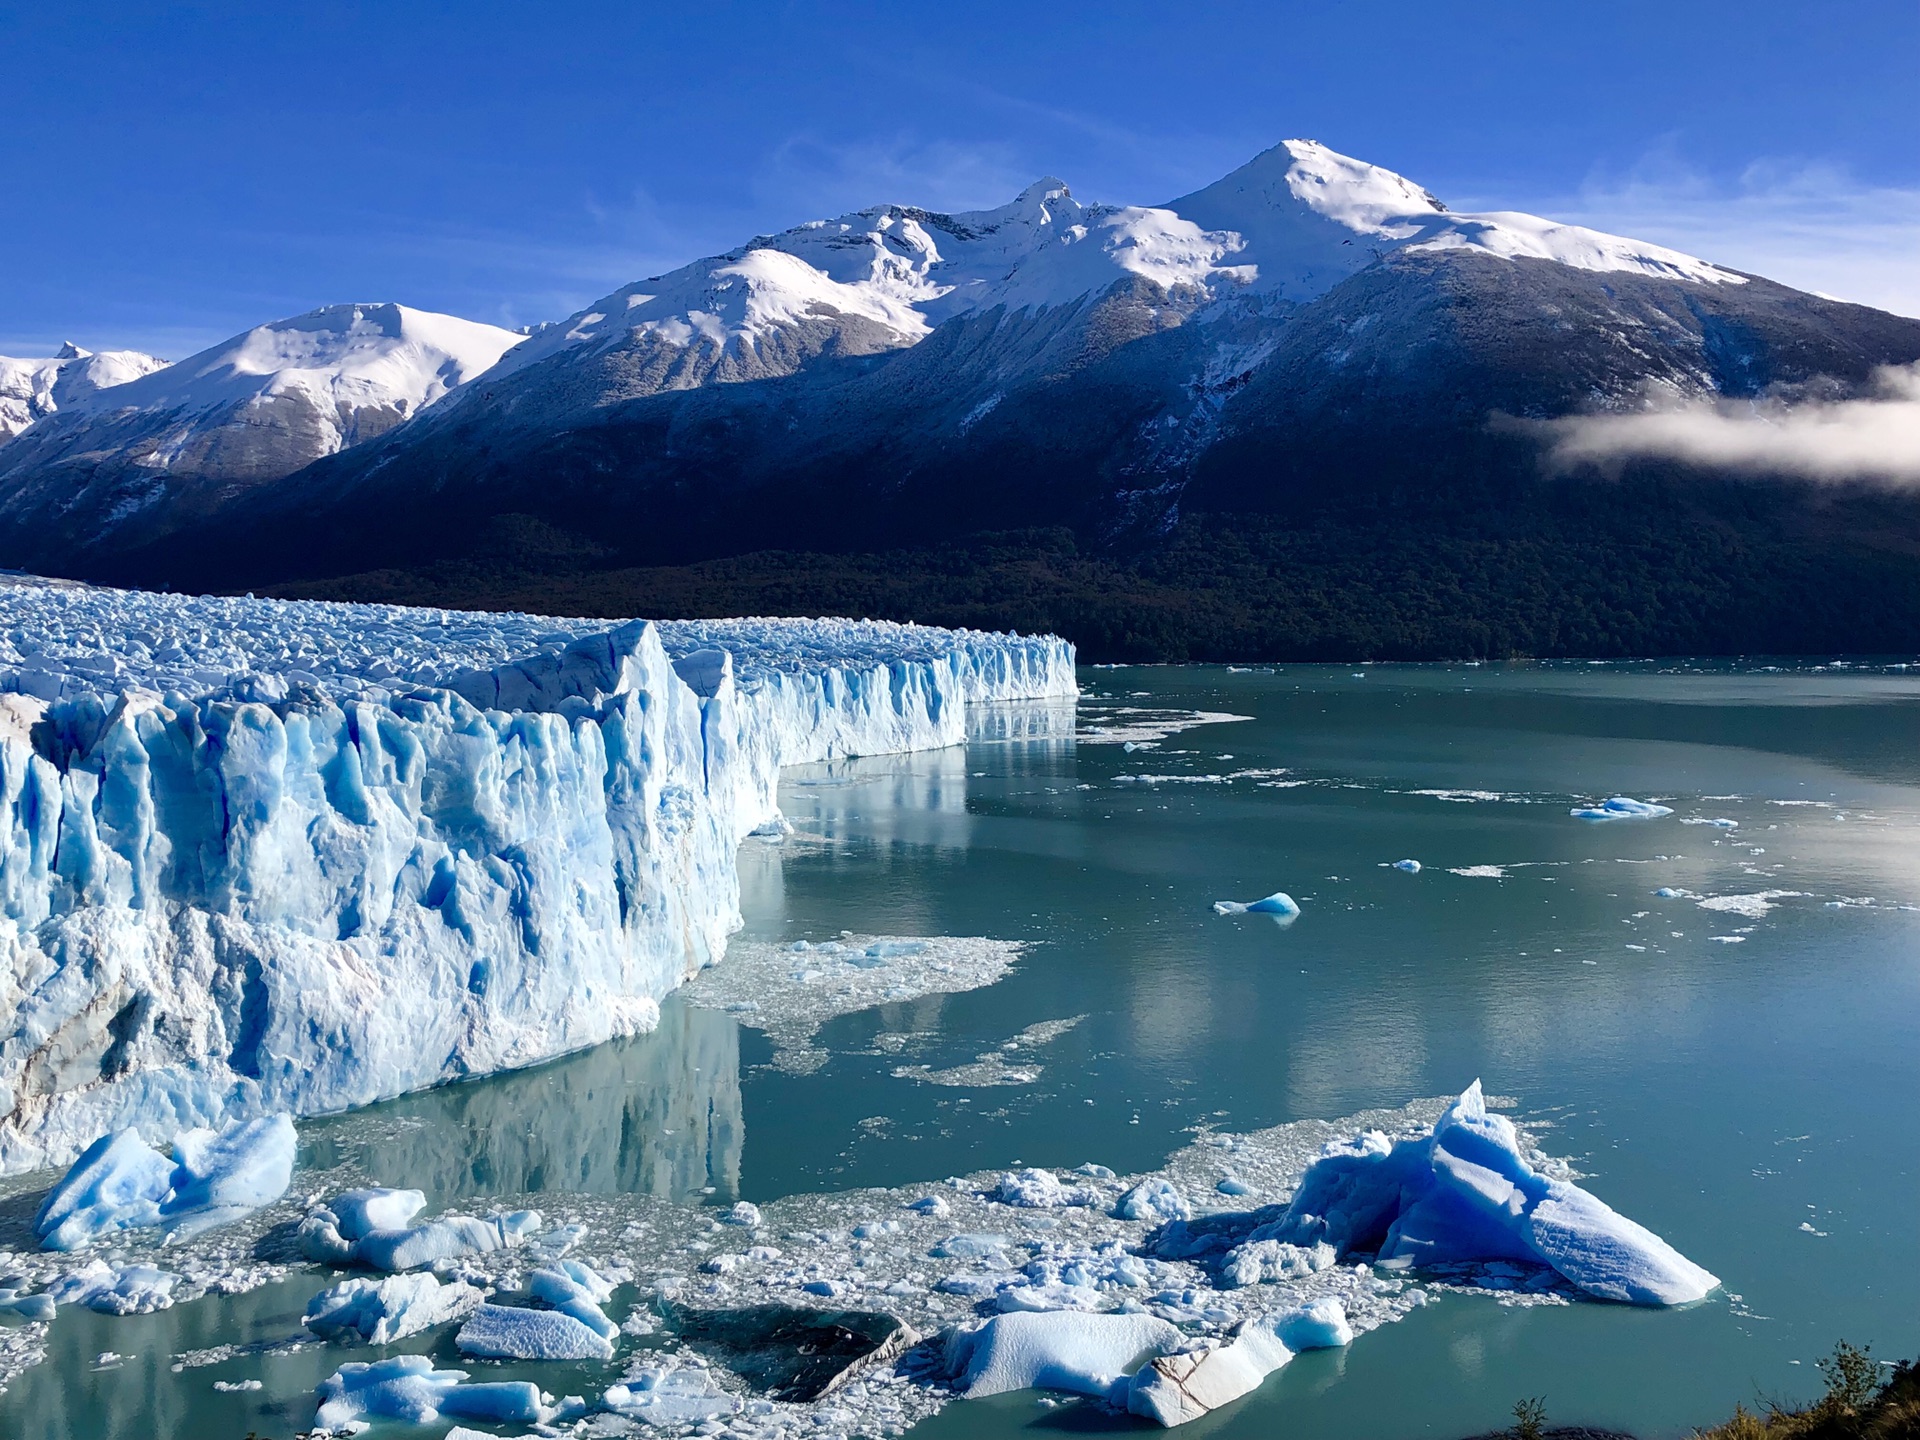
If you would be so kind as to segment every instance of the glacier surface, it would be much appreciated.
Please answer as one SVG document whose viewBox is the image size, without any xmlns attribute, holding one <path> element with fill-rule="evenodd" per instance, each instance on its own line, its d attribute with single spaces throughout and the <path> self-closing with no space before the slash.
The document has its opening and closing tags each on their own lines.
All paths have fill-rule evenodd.
<svg viewBox="0 0 1920 1440">
<path fill-rule="evenodd" d="M 151 595 L 8 577 L 0 585 L 0 957 L 0 1173 L 67 1161 L 99 1136 L 134 1128 L 150 1139 L 275 1114 L 339 1111 L 430 1085 L 524 1065 L 653 1026 L 660 997 L 721 956 L 738 919 L 737 844 L 776 815 L 778 773 L 789 764 L 951 745 L 964 741 L 969 704 L 1074 696 L 1073 648 L 1060 640 L 832 619 L 633 623 L 319 603 Z"/>
</svg>

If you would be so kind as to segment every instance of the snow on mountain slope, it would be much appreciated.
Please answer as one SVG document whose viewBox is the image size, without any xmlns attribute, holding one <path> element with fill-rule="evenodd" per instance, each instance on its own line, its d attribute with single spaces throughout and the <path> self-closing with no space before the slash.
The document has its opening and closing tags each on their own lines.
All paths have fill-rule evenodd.
<svg viewBox="0 0 1920 1440">
<path fill-rule="evenodd" d="M 947 746 L 965 738 L 967 709 L 983 701 L 1074 696 L 1073 648 L 1058 639 L 849 621 L 628 622 L 125 592 L 12 577 L 0 582 L 9 627 L 0 637 L 0 1173 L 67 1159 L 100 1133 L 135 1125 L 157 1140 L 182 1128 L 277 1112 L 327 1113 L 434 1084 L 532 1063 L 654 1025 L 660 998 L 721 952 L 738 921 L 735 846 L 774 813 L 779 768 L 796 762 Z"/>
<path fill-rule="evenodd" d="M 655 339 L 675 345 L 757 350 L 774 330 L 810 321 L 841 333 L 854 321 L 874 328 L 864 348 L 896 348 L 917 342 L 948 317 L 1002 303 L 1013 309 L 1071 304 L 1127 275 L 1147 276 L 1166 287 L 1253 278 L 1226 261 L 1238 246 L 1233 236 L 1209 234 L 1167 210 L 1082 204 L 1056 179 L 1046 177 L 1001 208 L 950 215 L 893 204 L 808 224 L 615 292 L 564 322 L 547 328 L 505 358 L 492 375 L 503 376 L 576 346 L 603 349 Z"/>
<path fill-rule="evenodd" d="M 202 416 L 298 395 L 321 412 L 339 415 L 335 448 L 347 442 L 353 415 L 366 410 L 393 410 L 403 417 L 434 402 L 452 388 L 493 365 L 524 336 L 502 328 L 393 304 L 342 304 L 260 326 L 106 395 L 95 395 L 76 408 L 95 412 L 140 410 Z"/>
<path fill-rule="evenodd" d="M 1162 207 L 1114 206 L 1079 202 L 1060 180 L 1045 177 L 1004 207 L 952 215 L 892 204 L 802 226 L 615 292 L 511 352 L 492 375 L 512 373 L 574 347 L 603 350 L 645 341 L 755 351 L 782 328 L 812 322 L 838 331 L 863 322 L 874 329 L 864 349 L 896 348 L 916 343 L 946 318 L 999 305 L 1036 310 L 1079 302 L 1130 276 L 1227 295 L 1245 286 L 1295 301 L 1312 299 L 1391 249 L 1471 249 L 1509 259 L 1539 258 L 1586 270 L 1616 270 L 1707 283 L 1740 283 L 1741 276 L 1678 252 L 1514 212 L 1453 215 L 1427 192 L 1396 173 L 1341 155 L 1313 141 L 1291 139 L 1219 181 Z M 702 383 L 711 372 L 681 375 L 678 383 Z"/>
<path fill-rule="evenodd" d="M 1259 270 L 1256 286 L 1294 300 L 1312 299 L 1390 250 L 1471 249 L 1508 259 L 1537 258 L 1588 271 L 1615 271 L 1710 284 L 1742 283 L 1743 277 L 1681 252 L 1517 212 L 1452 214 L 1431 194 L 1391 171 L 1339 154 L 1314 141 L 1289 139 L 1216 182 L 1170 203 L 1168 208 L 1204 227 L 1236 233 L 1243 242 L 1242 260 Z"/>
<path fill-rule="evenodd" d="M 122 385 L 166 367 L 167 362 L 134 350 L 92 352 L 68 343 L 54 356 L 45 358 L 0 358 L 0 442 L 15 435 L 44 416 L 102 390 Z"/>
</svg>

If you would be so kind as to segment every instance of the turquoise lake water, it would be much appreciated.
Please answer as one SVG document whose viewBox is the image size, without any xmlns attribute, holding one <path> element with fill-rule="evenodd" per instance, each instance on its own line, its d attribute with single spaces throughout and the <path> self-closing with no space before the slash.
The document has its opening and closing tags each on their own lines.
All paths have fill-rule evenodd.
<svg viewBox="0 0 1920 1440">
<path fill-rule="evenodd" d="M 921 1181 L 1013 1164 L 1149 1169 L 1206 1127 L 1242 1131 L 1453 1093 L 1479 1077 L 1606 1201 L 1723 1278 L 1726 1291 L 1681 1312 L 1593 1304 L 1525 1309 L 1454 1295 L 1339 1352 L 1308 1355 L 1194 1431 L 1217 1435 L 1457 1437 L 1508 1425 L 1515 1399 L 1543 1395 L 1551 1421 L 1676 1436 L 1758 1397 L 1807 1398 L 1819 1388 L 1812 1362 L 1845 1337 L 1888 1359 L 1919 1354 L 1920 910 L 1920 821 L 1920 675 L 1896 669 L 1562 666 L 1087 670 L 1079 722 L 1118 733 L 1162 710 L 1250 717 L 1179 730 L 1144 750 L 1054 736 L 792 772 L 782 798 L 797 833 L 782 845 L 750 840 L 741 858 L 748 938 L 978 934 L 1031 943 L 1010 975 L 987 988 L 842 1016 L 820 1031 L 829 1062 L 809 1075 L 770 1069 L 770 1042 L 723 1013 L 669 1001 L 658 1033 L 520 1073 L 303 1126 L 305 1164 L 352 1163 L 381 1182 L 423 1187 L 435 1205 L 499 1195 L 638 1192 L 696 1204 Z M 0 1396 L 0 1434 L 24 1437 L 287 1437 L 312 1419 L 312 1386 L 352 1353 L 322 1346 L 174 1372 L 175 1356 L 217 1344 L 284 1339 L 322 1278 L 312 1271 L 256 1292 L 121 1320 L 63 1309 L 44 1364 Z M 971 1439 L 1034 1429 L 1132 1427 L 1024 1395 L 953 1405 L 914 1433 Z M 970 1089 L 895 1076 L 902 1063 L 956 1067 L 1039 1022 L 1082 1018 L 1033 1052 L 1033 1083 Z M 1593 824 L 1570 818 L 1569 806 L 1614 794 L 1661 799 L 1672 818 Z M 1303 905 L 1296 924 L 1212 913 L 1215 899 L 1252 900 L 1279 888 Z M 584 1394 L 599 1371 L 531 1366 L 504 1372 Z"/>
</svg>

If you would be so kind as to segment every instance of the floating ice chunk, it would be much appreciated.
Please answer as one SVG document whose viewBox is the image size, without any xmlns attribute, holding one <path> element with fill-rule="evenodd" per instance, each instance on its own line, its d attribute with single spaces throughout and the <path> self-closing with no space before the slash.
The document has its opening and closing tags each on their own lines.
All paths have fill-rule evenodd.
<svg viewBox="0 0 1920 1440">
<path fill-rule="evenodd" d="M 529 1276 L 528 1289 L 533 1296 L 559 1312 L 571 1316 L 610 1341 L 618 1332 L 618 1328 L 600 1308 L 614 1293 L 616 1284 L 580 1261 L 562 1260 L 552 1267 L 537 1269 Z"/>
<path fill-rule="evenodd" d="M 721 1218 L 722 1223 L 746 1227 L 758 1227 L 762 1222 L 760 1209 L 750 1202 L 740 1201 L 733 1205 Z"/>
<path fill-rule="evenodd" d="M 928 1194 L 908 1203 L 906 1208 L 934 1218 L 943 1217 L 950 1213 L 951 1207 L 943 1197 Z"/>
<path fill-rule="evenodd" d="M 1256 1390 L 1269 1374 L 1287 1364 L 1295 1353 L 1314 1348 L 1336 1348 L 1350 1343 L 1354 1335 L 1339 1300 L 1329 1295 L 1300 1308 L 1243 1322 L 1225 1344 L 1207 1340 L 1156 1358 L 1140 1368 L 1128 1383 L 1126 1401 L 1129 1412 L 1168 1427 L 1186 1423 Z"/>
<path fill-rule="evenodd" d="M 1221 1284 L 1231 1288 L 1302 1278 L 1329 1268 L 1337 1262 L 1338 1257 L 1332 1246 L 1322 1242 L 1304 1247 L 1270 1239 L 1248 1241 L 1229 1251 L 1221 1264 Z"/>
<path fill-rule="evenodd" d="M 176 1137 L 174 1144 L 175 1166 L 170 1197 L 160 1206 L 161 1221 L 170 1240 L 182 1239 L 241 1218 L 287 1193 L 298 1145 L 291 1116 L 279 1113 L 221 1129 L 191 1129 Z"/>
<path fill-rule="evenodd" d="M 1185 1220 L 1192 1216 L 1192 1207 L 1185 1195 L 1171 1182 L 1162 1178 L 1149 1178 L 1129 1189 L 1117 1203 L 1114 1213 L 1117 1218 L 1135 1221 L 1154 1221 Z"/>
<path fill-rule="evenodd" d="M 456 1335 L 455 1344 L 464 1353 L 483 1357 L 531 1360 L 611 1360 L 615 1349 L 612 1340 L 572 1315 L 555 1310 L 539 1310 L 482 1303 Z"/>
<path fill-rule="evenodd" d="M 1804 893 L 1787 890 L 1765 890 L 1746 894 L 1714 896 L 1696 898 L 1698 907 L 1711 911 L 1736 914 L 1751 919 L 1764 918 L 1781 898 L 1800 898 Z"/>
<path fill-rule="evenodd" d="M 1419 874 L 1423 867 L 1418 860 L 1410 859 L 1403 859 L 1393 863 L 1392 868 L 1410 874 Z"/>
<path fill-rule="evenodd" d="M 1275 1317 L 1272 1322 L 1275 1333 L 1288 1348 L 1297 1353 L 1316 1349 L 1341 1348 L 1353 1342 L 1354 1332 L 1340 1300 L 1333 1296 L 1323 1296 Z"/>
<path fill-rule="evenodd" d="M 1334 1149 L 1308 1169 L 1285 1213 L 1247 1236 L 1299 1244 L 1329 1242 L 1341 1256 L 1373 1249 L 1380 1264 L 1406 1266 L 1521 1260 L 1544 1264 L 1590 1295 L 1629 1303 L 1667 1305 L 1699 1300 L 1719 1284 L 1718 1280 L 1651 1233 L 1571 1183 L 1542 1176 L 1521 1155 L 1515 1129 L 1505 1117 L 1488 1112 L 1477 1081 L 1448 1108 L 1429 1134 L 1383 1148 L 1373 1141 Z"/>
<path fill-rule="evenodd" d="M 1264 898 L 1251 902 L 1216 901 L 1212 907 L 1217 915 L 1230 915 L 1247 913 L 1272 915 L 1287 919 L 1296 918 L 1300 913 L 1300 906 L 1286 892 L 1277 892 Z"/>
<path fill-rule="evenodd" d="M 152 1150 L 130 1129 L 103 1136 L 87 1148 L 43 1203 L 34 1225 L 44 1249 L 72 1250 L 127 1229 L 164 1228 L 169 1239 L 183 1239 L 238 1219 L 286 1193 L 296 1152 L 292 1119 L 282 1113 L 221 1129 L 191 1129 L 176 1137 L 172 1162 Z"/>
<path fill-rule="evenodd" d="M 1682 820 L 1680 824 L 1691 825 L 1704 825 L 1727 830 L 1738 828 L 1739 822 L 1733 819 L 1723 818 L 1689 817 Z"/>
<path fill-rule="evenodd" d="M 1502 879 L 1507 878 L 1507 866 L 1494 864 L 1483 864 L 1450 868 L 1448 873 L 1465 878 L 1489 878 Z"/>
<path fill-rule="evenodd" d="M 1573 808 L 1570 812 L 1572 816 L 1586 820 L 1601 821 L 1637 818 L 1657 818 L 1670 815 L 1674 812 L 1668 807 L 1623 796 L 1614 796 L 1594 806 Z"/>
<path fill-rule="evenodd" d="M 23 1294 L 20 1289 L 12 1286 L 0 1287 L 0 1313 L 31 1321 L 45 1322 L 53 1320 L 57 1303 L 49 1293 Z"/>
<path fill-rule="evenodd" d="M 720 1389 L 706 1370 L 690 1366 L 646 1366 L 606 1391 L 601 1402 L 605 1410 L 654 1425 L 693 1425 L 740 1412 L 742 1400 Z"/>
<path fill-rule="evenodd" d="M 181 1277 L 147 1265 L 132 1265 L 116 1268 L 97 1258 L 80 1270 L 64 1276 L 50 1285 L 44 1293 L 57 1305 L 79 1304 L 98 1313 L 120 1316 L 151 1313 L 172 1306 L 172 1289 Z"/>
<path fill-rule="evenodd" d="M 429 1273 L 392 1276 L 378 1281 L 363 1278 L 349 1280 L 317 1293 L 307 1306 L 303 1323 L 317 1334 L 328 1339 L 351 1331 L 372 1345 L 384 1345 L 467 1316 L 482 1302 L 482 1293 L 477 1287 L 460 1282 L 442 1283 Z"/>
<path fill-rule="evenodd" d="M 214 1380 L 213 1385 L 214 1390 L 224 1393 L 243 1393 L 264 1390 L 264 1382 L 256 1378 L 250 1378 L 237 1381 Z"/>
<path fill-rule="evenodd" d="M 451 1214 L 404 1229 L 377 1229 L 348 1244 L 351 1259 L 370 1267 L 391 1272 L 405 1271 L 516 1246 L 539 1228 L 542 1220 L 538 1211 L 496 1213 L 484 1219 Z M 323 1224 L 311 1233 L 303 1223 L 300 1236 L 310 1255 L 326 1248 L 330 1229 L 336 1242 L 344 1241 L 331 1226 Z"/>
<path fill-rule="evenodd" d="M 427 1204 L 423 1191 L 409 1189 L 363 1188 L 343 1192 L 328 1202 L 326 1208 L 333 1213 L 338 1231 L 343 1238 L 355 1242 L 375 1230 L 405 1229 Z"/>
<path fill-rule="evenodd" d="M 1116 1172 L 1107 1166 L 1091 1162 L 1085 1162 L 1075 1168 L 1073 1173 L 1096 1179 L 1105 1179 L 1110 1180 L 1116 1178 Z"/>
<path fill-rule="evenodd" d="M 421 1355 L 403 1355 L 376 1362 L 346 1364 L 319 1386 L 315 1429 L 323 1433 L 340 1433 L 366 1428 L 360 1423 L 365 1417 L 398 1419 L 416 1424 L 430 1424 L 445 1416 L 509 1423 L 537 1424 L 553 1414 L 538 1388 L 529 1382 L 465 1383 L 468 1371 L 434 1369 L 431 1360 Z"/>
<path fill-rule="evenodd" d="M 1061 1310 L 1041 1313 L 1023 1312 L 999 1315 L 974 1330 L 958 1330 L 950 1335 L 946 1351 L 947 1370 L 956 1380 L 956 1388 L 969 1399 L 1024 1389 L 1061 1390 L 1107 1398 L 1145 1355 L 1172 1350 L 1181 1341 L 1180 1332 L 1159 1317 L 1139 1314 L 1086 1314 Z"/>
<path fill-rule="evenodd" d="M 1669 899 L 1698 898 L 1696 893 L 1684 888 L 1670 887 L 1662 887 L 1653 892 L 1656 898 Z"/>
<path fill-rule="evenodd" d="M 170 1192 L 174 1164 L 143 1142 L 134 1130 L 128 1129 L 103 1136 L 87 1148 L 43 1202 L 34 1224 L 43 1249 L 65 1251 L 81 1248 L 106 1235 L 127 1229 L 156 1227 L 160 1222 L 159 1208 Z"/>
<path fill-rule="evenodd" d="M 1053 1208 L 1085 1206 L 1094 1203 L 1094 1192 L 1081 1188 L 1065 1186 L 1052 1172 L 1040 1168 L 1004 1173 L 990 1198 L 1000 1203 L 1021 1208 Z"/>
</svg>

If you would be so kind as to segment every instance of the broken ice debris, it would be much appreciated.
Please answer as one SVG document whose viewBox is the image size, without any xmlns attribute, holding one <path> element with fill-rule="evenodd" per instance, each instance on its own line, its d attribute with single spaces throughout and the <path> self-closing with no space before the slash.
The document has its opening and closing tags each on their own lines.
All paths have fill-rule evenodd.
<svg viewBox="0 0 1920 1440">
<path fill-rule="evenodd" d="M 57 1305 L 79 1304 L 98 1313 L 119 1316 L 150 1313 L 172 1306 L 172 1290 L 181 1277 L 151 1266 L 137 1264 L 116 1268 L 97 1258 L 81 1269 L 56 1280 L 43 1294 Z"/>
<path fill-rule="evenodd" d="M 1658 818 L 1673 814 L 1672 808 L 1623 796 L 1614 796 L 1594 806 L 1571 808 L 1570 815 L 1586 820 L 1601 821 L 1635 818 Z"/>
<path fill-rule="evenodd" d="M 1418 860 L 1410 859 L 1403 859 L 1392 863 L 1392 868 L 1410 874 L 1420 873 L 1422 866 Z"/>
<path fill-rule="evenodd" d="M 65 1251 L 83 1248 L 109 1235 L 132 1229 L 162 1228 L 169 1240 L 182 1239 L 236 1220 L 282 1196 L 290 1183 L 296 1143 L 291 1117 L 281 1114 L 213 1130 L 192 1128 L 175 1137 L 172 1162 L 147 1146 L 131 1128 L 100 1137 L 83 1152 L 41 1205 L 34 1227 L 43 1249 Z"/>
<path fill-rule="evenodd" d="M 1230 915 L 1246 913 L 1272 915 L 1290 920 L 1300 914 L 1300 906 L 1284 891 L 1275 893 L 1253 902 L 1215 901 L 1213 907 L 1217 915 Z"/>
</svg>

